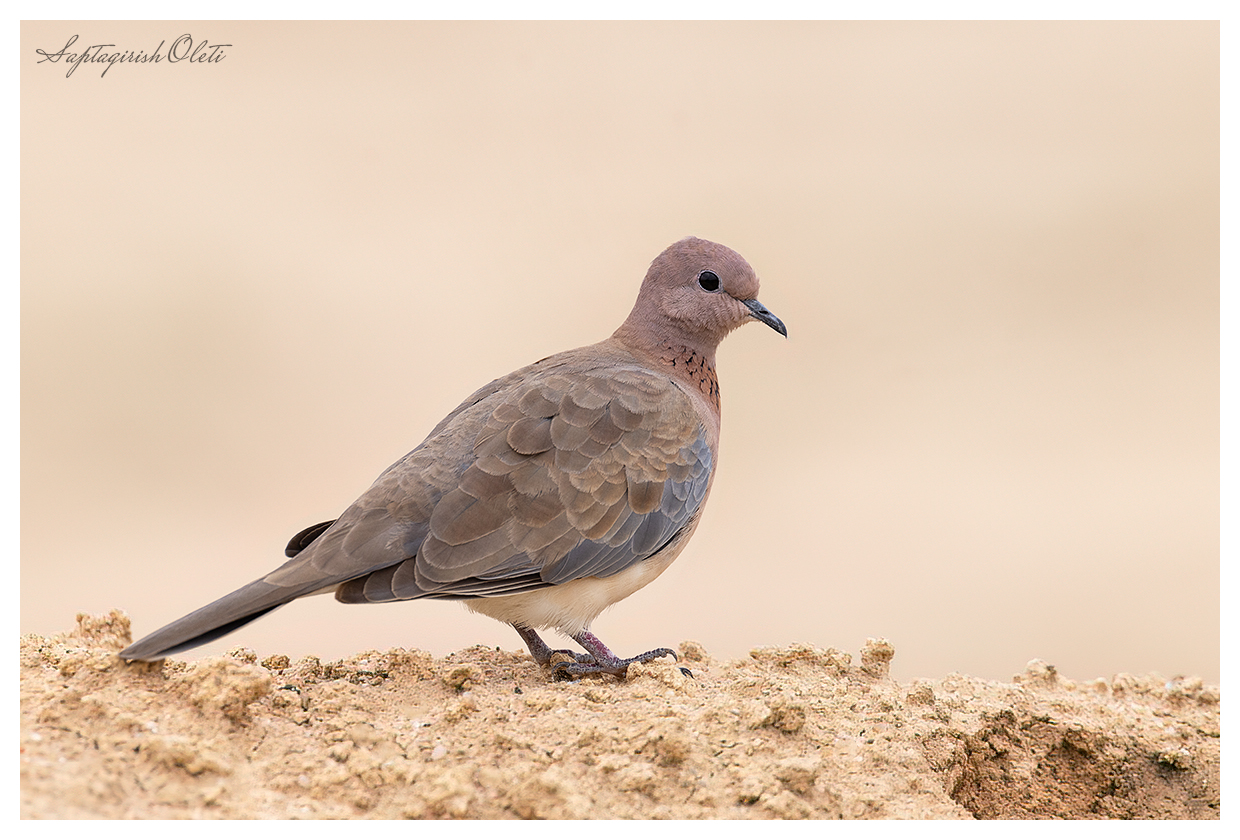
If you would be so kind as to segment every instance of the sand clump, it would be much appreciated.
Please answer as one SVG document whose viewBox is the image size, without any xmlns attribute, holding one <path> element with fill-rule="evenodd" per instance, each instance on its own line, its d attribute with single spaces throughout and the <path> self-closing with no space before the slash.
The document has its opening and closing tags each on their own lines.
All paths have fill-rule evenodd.
<svg viewBox="0 0 1240 840">
<path fill-rule="evenodd" d="M 1124 675 L 1074 683 L 1037 659 L 1009 684 L 956 675 L 899 685 L 887 676 L 895 648 L 883 639 L 866 642 L 855 666 L 850 653 L 806 645 L 757 648 L 745 660 L 717 661 L 697 642 L 681 643 L 681 661 L 631 666 L 628 678 L 554 682 L 525 654 L 474 646 L 440 659 L 416 650 L 368 651 L 338 662 L 258 656 L 242 647 L 215 659 L 127 665 L 115 653 L 130 641 L 128 618 L 117 610 L 106 616 L 79 616 L 77 629 L 52 639 L 29 635 L 21 640 L 21 814 L 27 818 L 1052 818 L 1217 818 L 1219 814 L 1219 691 L 1198 679 Z"/>
</svg>

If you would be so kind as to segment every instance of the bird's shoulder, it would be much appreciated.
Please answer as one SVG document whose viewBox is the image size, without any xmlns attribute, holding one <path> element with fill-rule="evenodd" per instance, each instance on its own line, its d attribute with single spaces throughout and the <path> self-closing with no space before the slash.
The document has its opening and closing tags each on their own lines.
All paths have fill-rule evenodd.
<svg viewBox="0 0 1240 840">
<path fill-rule="evenodd" d="M 700 411 L 683 387 L 666 371 L 653 367 L 616 342 L 604 341 L 549 356 L 487 383 L 460 403 L 428 435 L 428 441 L 462 428 L 468 431 L 516 422 L 528 417 L 552 418 L 566 406 L 572 417 L 583 417 L 573 409 L 584 409 L 591 418 L 602 405 L 616 403 L 622 409 L 642 415 L 648 423 L 684 417 L 690 423 Z"/>
<path fill-rule="evenodd" d="M 483 498 L 490 492 L 482 478 L 507 476 L 516 481 L 518 494 L 538 496 L 554 482 L 566 494 L 570 484 L 594 488 L 603 483 L 651 484 L 651 492 L 671 475 L 680 479 L 689 463 L 708 474 L 714 459 L 713 440 L 697 402 L 674 379 L 609 341 L 559 353 L 517 370 L 478 389 L 441 421 L 421 444 L 383 472 L 355 507 L 384 508 L 404 521 L 428 522 L 444 496 L 460 488 Z M 448 505 L 436 514 L 442 523 L 453 506 Z M 508 490 L 507 480 L 496 484 Z"/>
</svg>

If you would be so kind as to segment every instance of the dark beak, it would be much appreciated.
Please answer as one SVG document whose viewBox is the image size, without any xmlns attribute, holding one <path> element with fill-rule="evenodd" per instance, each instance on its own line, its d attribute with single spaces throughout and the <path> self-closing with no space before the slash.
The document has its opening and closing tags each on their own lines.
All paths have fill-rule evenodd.
<svg viewBox="0 0 1240 840">
<path fill-rule="evenodd" d="M 783 322 L 756 299 L 751 299 L 742 301 L 750 310 L 754 318 L 770 327 L 787 338 L 787 331 Z"/>
</svg>

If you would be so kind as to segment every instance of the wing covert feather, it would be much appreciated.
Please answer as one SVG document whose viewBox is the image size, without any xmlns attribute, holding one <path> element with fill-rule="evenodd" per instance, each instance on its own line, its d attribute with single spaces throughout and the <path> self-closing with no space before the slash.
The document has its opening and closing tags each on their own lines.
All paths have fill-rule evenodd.
<svg viewBox="0 0 1240 840">
<path fill-rule="evenodd" d="M 412 494 L 422 502 L 409 505 L 393 498 L 384 511 L 389 521 L 406 513 L 422 513 L 421 522 L 405 522 L 397 531 L 420 538 L 415 548 L 406 537 L 397 542 L 415 550 L 377 570 L 374 566 L 338 589 L 337 598 L 350 602 L 396 600 L 422 597 L 459 598 L 494 596 L 540 588 L 587 576 L 607 577 L 653 555 L 696 516 L 709 486 L 714 460 L 692 401 L 670 379 L 636 365 L 609 366 L 568 373 L 553 363 L 540 372 L 538 365 L 493 384 L 494 390 L 465 404 L 435 431 L 456 445 L 456 475 L 441 475 L 439 485 Z M 441 444 L 435 436 L 385 473 L 371 490 L 380 501 L 385 483 L 406 492 L 409 475 L 428 466 L 418 454 L 433 458 Z"/>
</svg>

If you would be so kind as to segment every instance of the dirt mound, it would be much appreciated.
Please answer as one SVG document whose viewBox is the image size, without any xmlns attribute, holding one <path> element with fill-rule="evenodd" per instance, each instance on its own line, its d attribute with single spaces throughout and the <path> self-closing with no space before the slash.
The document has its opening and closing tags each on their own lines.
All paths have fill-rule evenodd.
<svg viewBox="0 0 1240 840">
<path fill-rule="evenodd" d="M 1036 659 L 1011 685 L 956 675 L 901 686 L 888 678 L 891 644 L 870 640 L 855 666 L 849 653 L 803 645 L 755 649 L 747 660 L 716 661 L 694 642 L 681 643 L 681 667 L 663 662 L 631 667 L 628 678 L 555 683 L 524 654 L 475 646 L 441 659 L 413 650 L 368 651 L 338 662 L 270 656 L 260 662 L 246 648 L 195 662 L 125 665 L 114 653 L 130 641 L 128 617 L 115 610 L 105 617 L 79 616 L 77 630 L 51 639 L 30 635 L 21 640 L 21 812 L 26 818 L 430 818 L 1217 818 L 1219 814 L 1219 691 L 1196 679 L 1122 675 L 1075 684 Z"/>
</svg>

